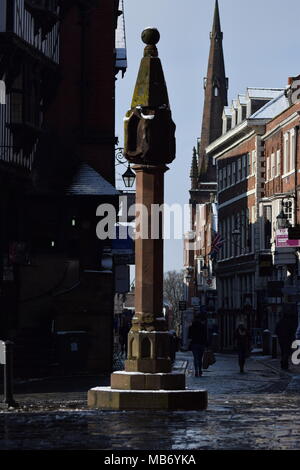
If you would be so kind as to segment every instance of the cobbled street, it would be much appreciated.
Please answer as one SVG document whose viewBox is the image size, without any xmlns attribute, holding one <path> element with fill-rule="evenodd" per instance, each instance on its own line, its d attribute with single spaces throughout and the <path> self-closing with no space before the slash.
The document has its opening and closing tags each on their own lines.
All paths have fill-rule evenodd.
<svg viewBox="0 0 300 470">
<path fill-rule="evenodd" d="M 289 372 L 282 373 L 278 368 L 278 361 L 257 356 L 247 360 L 247 372 L 243 375 L 238 372 L 237 361 L 235 355 L 217 355 L 217 362 L 199 378 L 193 377 L 191 353 L 178 353 L 176 363 L 178 367 L 186 367 L 188 389 L 207 388 L 209 395 L 209 405 L 206 412 L 188 412 L 142 411 L 122 412 L 89 410 L 85 404 L 88 387 L 100 385 L 96 378 L 72 378 L 61 381 L 53 381 L 51 388 L 47 382 L 47 394 L 43 390 L 43 381 L 17 384 L 15 397 L 21 406 L 18 411 L 9 410 L 0 412 L 0 450 L 51 449 L 86 450 L 90 449 L 113 450 L 177 450 L 232 449 L 236 450 L 267 449 L 300 449 L 300 382 L 297 368 Z M 102 378 L 102 384 L 107 383 L 107 379 Z"/>
</svg>

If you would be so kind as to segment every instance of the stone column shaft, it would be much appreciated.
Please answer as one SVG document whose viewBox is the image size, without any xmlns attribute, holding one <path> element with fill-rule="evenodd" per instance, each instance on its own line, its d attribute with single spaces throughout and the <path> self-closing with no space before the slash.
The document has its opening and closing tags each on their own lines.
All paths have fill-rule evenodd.
<svg viewBox="0 0 300 470">
<path fill-rule="evenodd" d="M 157 217 L 153 211 L 155 204 L 157 209 L 163 204 L 164 198 L 164 174 L 167 169 L 166 165 L 156 166 L 152 166 L 136 165 L 134 168 L 136 172 L 137 179 L 136 184 L 136 202 L 138 206 L 137 210 L 142 209 L 146 211 L 140 217 L 141 224 L 138 228 L 139 232 L 135 242 L 136 268 L 135 306 L 136 310 L 135 317 L 139 324 L 150 321 L 162 316 L 163 302 L 163 293 L 161 287 L 163 284 L 163 221 L 162 214 L 155 210 Z M 159 237 L 153 239 L 154 234 Z"/>
</svg>

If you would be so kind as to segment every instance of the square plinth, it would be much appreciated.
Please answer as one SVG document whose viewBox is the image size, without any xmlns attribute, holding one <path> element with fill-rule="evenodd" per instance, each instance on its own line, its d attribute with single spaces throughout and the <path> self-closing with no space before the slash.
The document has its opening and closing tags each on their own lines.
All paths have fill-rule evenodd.
<svg viewBox="0 0 300 470">
<path fill-rule="evenodd" d="M 185 374 L 177 373 L 169 373 L 147 374 L 123 371 L 118 371 L 111 374 L 111 388 L 118 390 L 185 390 Z"/>
<path fill-rule="evenodd" d="M 88 391 L 88 407 L 96 409 L 119 410 L 194 410 L 206 410 L 208 405 L 208 396 L 206 390 L 186 390 L 170 391 L 164 390 L 152 391 L 130 390 L 115 390 L 109 387 L 96 387 Z"/>
</svg>

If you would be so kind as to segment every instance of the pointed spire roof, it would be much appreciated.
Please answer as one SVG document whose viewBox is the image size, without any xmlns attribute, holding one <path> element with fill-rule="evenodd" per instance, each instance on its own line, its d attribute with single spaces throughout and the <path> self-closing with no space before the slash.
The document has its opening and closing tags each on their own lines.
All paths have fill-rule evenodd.
<svg viewBox="0 0 300 470">
<path fill-rule="evenodd" d="M 221 30 L 221 26 L 219 9 L 219 5 L 218 0 L 216 0 L 215 7 L 213 24 L 212 35 L 215 34 L 223 34 Z"/>
<path fill-rule="evenodd" d="M 221 28 L 219 5 L 218 0 L 216 0 L 215 5 L 213 24 L 210 36 L 210 48 L 207 73 L 205 81 L 205 96 L 202 123 L 201 135 L 199 153 L 199 179 L 204 182 L 208 181 L 212 182 L 216 180 L 216 172 L 215 168 L 211 162 L 207 161 L 205 148 L 212 142 L 222 135 L 222 127 L 223 123 L 222 119 L 224 107 L 228 104 L 228 81 L 226 77 L 224 60 L 223 45 L 223 35 Z"/>
</svg>

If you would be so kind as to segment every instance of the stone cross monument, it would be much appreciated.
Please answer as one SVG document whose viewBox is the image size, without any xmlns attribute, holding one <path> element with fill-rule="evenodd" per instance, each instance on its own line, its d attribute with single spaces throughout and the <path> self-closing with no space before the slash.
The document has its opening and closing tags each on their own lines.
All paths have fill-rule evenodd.
<svg viewBox="0 0 300 470">
<path fill-rule="evenodd" d="M 146 44 L 138 75 L 131 106 L 125 117 L 125 143 L 124 154 L 130 163 L 134 163 L 136 174 L 136 201 L 140 224 L 136 229 L 135 251 L 136 267 L 135 304 L 135 314 L 132 321 L 132 327 L 128 335 L 128 356 L 125 362 L 125 371 L 118 371 L 111 374 L 111 387 L 99 387 L 89 390 L 88 403 L 90 407 L 114 409 L 205 409 L 207 405 L 207 392 L 203 390 L 186 390 L 185 385 L 185 374 L 172 372 L 172 366 L 170 356 L 170 336 L 163 313 L 163 217 L 154 217 L 153 208 L 161 206 L 164 201 L 164 174 L 168 169 L 167 165 L 175 159 L 175 125 L 172 119 L 167 89 L 161 64 L 156 46 L 160 38 L 158 30 L 154 28 L 146 28 L 142 34 L 142 40 Z"/>
<path fill-rule="evenodd" d="M 159 31 L 149 28 L 142 32 L 142 39 L 146 44 L 137 79 L 131 106 L 125 118 L 125 144 L 124 155 L 131 163 L 135 163 L 134 169 L 136 173 L 136 203 L 143 212 L 135 243 L 136 274 L 135 279 L 135 313 L 128 339 L 128 358 L 125 365 L 126 371 L 136 371 L 148 373 L 171 372 L 171 362 L 169 356 L 169 336 L 165 319 L 163 317 L 163 252 L 162 217 L 154 217 L 152 213 L 154 206 L 159 207 L 164 203 L 164 174 L 168 169 L 165 163 L 171 163 L 175 157 L 175 125 L 172 120 L 167 90 L 163 72 L 156 45 L 160 38 Z"/>
</svg>

